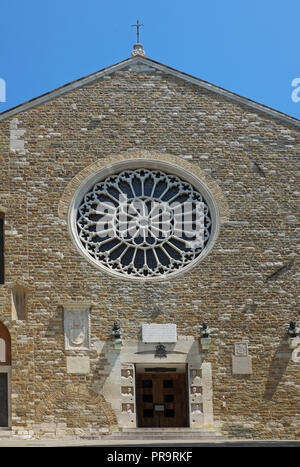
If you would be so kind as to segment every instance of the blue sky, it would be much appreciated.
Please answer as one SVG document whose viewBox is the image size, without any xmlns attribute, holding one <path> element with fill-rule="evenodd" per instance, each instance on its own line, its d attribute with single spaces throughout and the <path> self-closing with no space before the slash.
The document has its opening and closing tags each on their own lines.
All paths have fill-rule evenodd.
<svg viewBox="0 0 300 467">
<path fill-rule="evenodd" d="M 300 119 L 300 0 L 184 0 L 71 0 L 1 0 L 0 29 L 1 45 L 0 78 L 6 82 L 6 102 L 0 102 L 1 112 L 83 76 L 114 64 L 129 57 L 136 38 L 135 29 L 131 26 L 138 18 L 145 25 L 141 30 L 141 41 L 148 57 L 182 71 Z M 291 82 L 299 77 L 299 94 Z M 299 97 L 299 103 L 292 100 L 292 91 Z"/>
</svg>

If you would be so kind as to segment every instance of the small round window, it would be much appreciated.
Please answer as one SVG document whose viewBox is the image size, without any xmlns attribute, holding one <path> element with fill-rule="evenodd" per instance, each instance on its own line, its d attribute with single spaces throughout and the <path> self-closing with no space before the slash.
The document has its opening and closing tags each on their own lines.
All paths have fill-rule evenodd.
<svg viewBox="0 0 300 467">
<path fill-rule="evenodd" d="M 71 230 L 76 244 L 84 255 L 97 266 L 109 272 L 135 279 L 160 279 L 171 276 L 187 268 L 199 260 L 211 247 L 216 234 L 216 209 L 211 194 L 195 177 L 183 170 L 172 166 L 151 167 L 150 162 L 143 161 L 144 166 L 132 167 L 132 160 L 128 167 L 115 168 L 114 173 L 105 174 L 100 172 L 83 184 L 75 197 L 72 205 Z"/>
</svg>

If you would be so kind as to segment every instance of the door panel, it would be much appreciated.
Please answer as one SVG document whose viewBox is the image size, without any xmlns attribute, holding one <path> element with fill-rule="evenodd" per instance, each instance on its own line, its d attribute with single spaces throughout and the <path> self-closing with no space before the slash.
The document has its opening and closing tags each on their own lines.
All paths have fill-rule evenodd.
<svg viewBox="0 0 300 467">
<path fill-rule="evenodd" d="M 137 373 L 136 387 L 137 391 L 137 400 L 138 422 L 138 427 L 182 427 L 187 426 L 187 411 L 186 388 L 186 375 L 183 373 L 173 374 L 175 373 Z"/>
<path fill-rule="evenodd" d="M 8 425 L 8 377 L 7 373 L 0 373 L 0 427 L 7 427 Z"/>
</svg>

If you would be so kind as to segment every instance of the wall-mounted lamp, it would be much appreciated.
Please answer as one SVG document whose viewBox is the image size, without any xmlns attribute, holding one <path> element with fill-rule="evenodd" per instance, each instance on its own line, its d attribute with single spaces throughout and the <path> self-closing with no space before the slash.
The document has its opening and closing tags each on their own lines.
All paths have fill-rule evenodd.
<svg viewBox="0 0 300 467">
<path fill-rule="evenodd" d="M 209 329 L 207 323 L 204 322 L 200 330 L 201 338 L 200 337 L 201 346 L 203 350 L 209 350 L 211 343 L 211 336 L 210 338 L 211 329 Z"/>
<path fill-rule="evenodd" d="M 116 322 L 115 320 L 113 327 L 112 332 L 114 348 L 119 351 L 122 347 L 122 339 L 121 337 L 122 333 L 121 324 L 119 320 L 117 320 Z"/>
<path fill-rule="evenodd" d="M 293 349 L 297 347 L 298 346 L 300 342 L 300 338 L 299 335 L 300 331 L 296 324 L 296 322 L 290 322 L 289 327 L 287 330 L 289 348 Z"/>
</svg>

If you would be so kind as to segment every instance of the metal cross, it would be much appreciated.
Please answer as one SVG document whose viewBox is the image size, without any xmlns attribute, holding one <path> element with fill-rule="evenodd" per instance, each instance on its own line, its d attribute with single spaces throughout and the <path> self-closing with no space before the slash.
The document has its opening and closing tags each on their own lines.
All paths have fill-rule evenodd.
<svg viewBox="0 0 300 467">
<path fill-rule="evenodd" d="M 140 27 L 145 26 L 142 24 L 140 24 L 138 18 L 137 20 L 137 24 L 131 25 L 132 27 L 136 27 L 137 29 L 137 43 L 139 43 L 139 31 Z"/>
</svg>

